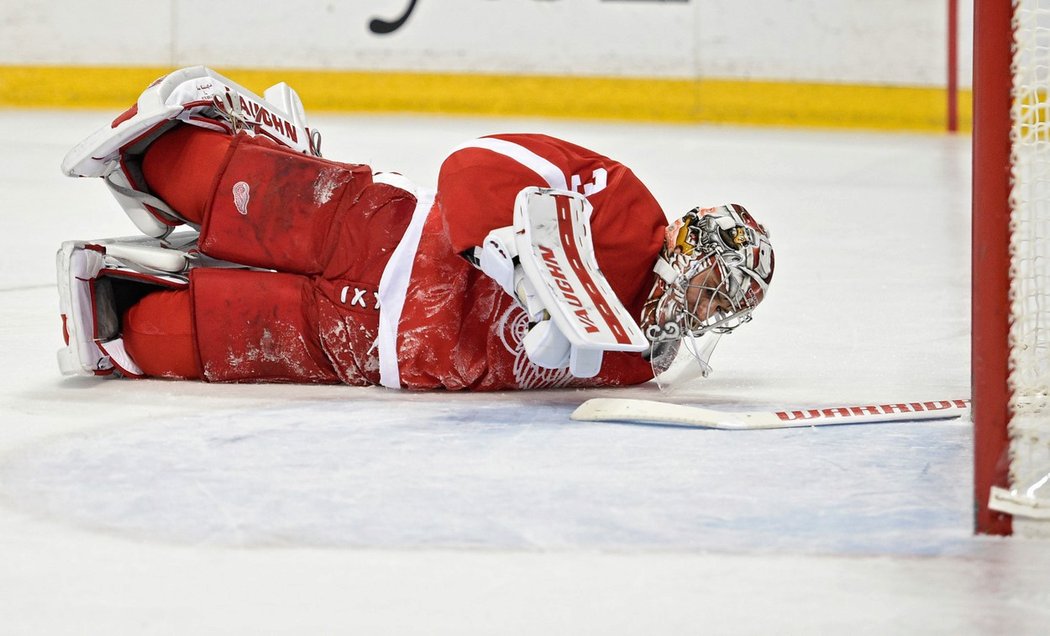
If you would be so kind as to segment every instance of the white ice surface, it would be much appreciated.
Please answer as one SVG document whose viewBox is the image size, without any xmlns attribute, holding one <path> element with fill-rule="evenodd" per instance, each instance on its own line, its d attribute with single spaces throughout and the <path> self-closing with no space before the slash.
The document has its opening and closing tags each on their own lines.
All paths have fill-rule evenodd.
<svg viewBox="0 0 1050 636">
<path fill-rule="evenodd" d="M 0 634 L 290 633 L 563 633 L 1046 633 L 1050 620 L 1050 544 L 971 537 L 971 432 L 966 421 L 743 432 L 571 422 L 567 414 L 585 397 L 611 395 L 683 400 L 720 408 L 757 408 L 958 398 L 968 396 L 969 138 L 515 120 L 316 116 L 328 156 L 398 172 L 430 186 L 446 150 L 481 133 L 547 131 L 615 156 L 634 168 L 671 213 L 700 204 L 742 202 L 771 229 L 778 262 L 772 293 L 752 324 L 722 340 L 711 379 L 670 396 L 648 386 L 619 391 L 471 395 L 409 394 L 378 389 L 112 381 L 60 377 L 53 356 L 61 341 L 52 259 L 61 240 L 133 234 L 133 228 L 99 182 L 62 178 L 57 167 L 66 150 L 114 112 L 0 112 L 3 231 L 0 235 L 0 408 Z"/>
</svg>

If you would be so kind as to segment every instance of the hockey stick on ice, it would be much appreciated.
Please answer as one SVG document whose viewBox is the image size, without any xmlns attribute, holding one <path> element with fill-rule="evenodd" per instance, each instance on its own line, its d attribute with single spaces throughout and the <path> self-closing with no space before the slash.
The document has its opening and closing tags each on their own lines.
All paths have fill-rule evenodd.
<svg viewBox="0 0 1050 636">
<path fill-rule="evenodd" d="M 583 403 L 571 414 L 572 419 L 588 421 L 612 421 L 661 424 L 687 427 L 735 430 L 789 428 L 834 425 L 859 424 L 956 418 L 966 413 L 970 400 L 963 399 L 885 404 L 851 405 L 817 409 L 796 409 L 780 411 L 724 411 L 656 401 L 618 398 L 594 398 Z"/>
</svg>

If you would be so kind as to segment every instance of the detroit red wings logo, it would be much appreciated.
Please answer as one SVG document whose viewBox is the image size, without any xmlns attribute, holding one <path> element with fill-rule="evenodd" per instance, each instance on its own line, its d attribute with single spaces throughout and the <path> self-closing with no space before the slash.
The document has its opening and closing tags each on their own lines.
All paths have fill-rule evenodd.
<svg viewBox="0 0 1050 636">
<path fill-rule="evenodd" d="M 250 187 L 245 181 L 238 181 L 233 186 L 232 191 L 235 208 L 241 215 L 248 215 L 248 206 L 250 198 Z"/>
<path fill-rule="evenodd" d="M 527 316 L 515 303 L 503 311 L 496 328 L 502 344 L 513 356 L 513 377 L 519 389 L 559 388 L 568 386 L 574 378 L 567 368 L 559 369 L 546 369 L 533 364 L 528 358 L 522 342 L 529 328 Z"/>
</svg>

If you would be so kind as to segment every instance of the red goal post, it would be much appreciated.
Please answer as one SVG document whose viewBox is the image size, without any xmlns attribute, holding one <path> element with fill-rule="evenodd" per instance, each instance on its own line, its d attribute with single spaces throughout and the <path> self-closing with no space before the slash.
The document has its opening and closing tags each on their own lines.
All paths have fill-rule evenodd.
<svg viewBox="0 0 1050 636">
<path fill-rule="evenodd" d="M 1050 87 L 1050 3 L 1045 0 L 975 0 L 974 9 L 972 296 L 972 377 L 975 461 L 975 527 L 979 533 L 1018 534 L 1045 536 L 1049 523 L 1011 517 L 988 508 L 990 487 L 1020 487 L 1038 471 L 1050 471 L 1050 407 L 1047 396 L 1050 385 L 1050 137 L 1047 92 Z"/>
</svg>

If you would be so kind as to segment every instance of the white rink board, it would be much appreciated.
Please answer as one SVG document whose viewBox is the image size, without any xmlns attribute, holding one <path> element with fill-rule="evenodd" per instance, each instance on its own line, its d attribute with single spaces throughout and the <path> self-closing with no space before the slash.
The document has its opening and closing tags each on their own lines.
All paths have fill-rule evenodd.
<svg viewBox="0 0 1050 636">
<path fill-rule="evenodd" d="M 54 0 L 40 3 L 4 3 L 0 8 L 0 64 L 179 66 L 206 64 L 213 67 L 316 69 L 742 79 L 931 86 L 946 84 L 946 11 L 941 0 L 842 0 L 838 2 L 765 0 L 420 0 L 402 27 L 384 36 L 369 30 L 373 18 L 391 20 L 405 14 L 409 0 L 367 0 L 339 3 L 317 0 L 270 3 L 240 0 L 218 3 L 201 0 L 168 0 L 161 2 Z M 968 86 L 972 0 L 960 0 L 960 82 Z"/>
</svg>

